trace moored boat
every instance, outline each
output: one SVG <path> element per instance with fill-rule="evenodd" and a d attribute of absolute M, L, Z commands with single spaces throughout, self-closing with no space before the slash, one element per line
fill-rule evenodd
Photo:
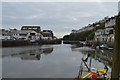
<path fill-rule="evenodd" d="M 92 69 L 90 64 L 89 67 L 87 63 L 89 62 L 87 62 L 89 57 L 90 57 L 90 54 L 89 53 L 86 59 L 82 58 L 82 60 L 79 71 L 78 77 L 75 78 L 75 80 L 110 80 L 111 77 L 109 76 L 108 71 L 108 67 L 105 65 L 104 69 L 100 70 L 102 69 L 98 70 L 94 68 L 93 67 Z M 88 73 L 86 75 L 82 74 L 84 73 Z M 90 63 L 91 65 L 91 62 Z"/>

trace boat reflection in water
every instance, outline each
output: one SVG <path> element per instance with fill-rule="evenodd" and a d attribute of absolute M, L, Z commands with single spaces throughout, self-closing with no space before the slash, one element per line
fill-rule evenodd
<path fill-rule="evenodd" d="M 93 58 L 99 61 L 100 62 L 105 63 L 103 64 L 107 65 L 111 67 L 112 65 L 112 52 L 111 52 L 107 50 L 96 50 L 94 54 Z"/>
<path fill-rule="evenodd" d="M 72 52 L 73 51 L 77 51 L 82 53 L 83 54 L 87 55 L 88 53 L 91 54 L 90 58 L 91 56 L 93 60 L 94 59 L 104 64 L 105 65 L 109 66 L 110 68 L 112 65 L 112 53 L 114 53 L 108 50 L 99 50 L 93 49 L 89 47 L 75 47 L 75 45 L 71 47 Z"/>
<path fill-rule="evenodd" d="M 49 48 L 43 47 L 45 48 L 40 48 L 31 50 L 27 50 L 19 53 L 15 53 L 8 55 L 3 55 L 2 54 L 3 58 L 8 56 L 15 57 L 19 57 L 23 60 L 40 60 L 41 56 L 41 54 L 43 54 L 47 55 L 51 53 L 52 53 L 53 49 L 54 48 Z"/>
<path fill-rule="evenodd" d="M 81 67 L 81 66 L 84 66 L 82 65 L 82 61 L 80 66 L 80 70 L 78 75 L 79 77 L 75 77 L 78 78 L 77 80 L 78 80 L 79 78 L 86 77 L 88 74 L 91 74 L 89 73 L 89 70 L 91 71 L 92 69 L 95 69 L 97 71 L 97 70 L 100 70 L 101 71 L 101 70 L 104 70 L 106 68 L 107 70 L 106 72 L 107 72 L 108 75 L 111 76 L 111 66 L 112 66 L 112 52 L 108 51 L 108 50 L 96 50 L 96 49 L 93 49 L 89 47 L 75 47 L 75 46 L 74 47 L 71 47 L 71 49 L 72 51 L 77 51 L 83 54 L 83 58 L 82 59 L 83 59 L 83 61 L 86 61 L 87 65 L 86 67 L 87 69 L 90 69 L 88 70 L 88 73 L 85 72 L 80 72 L 85 70 L 82 70 L 84 67 Z M 98 66 L 99 64 L 103 64 L 104 65 Z M 90 58 L 85 56 L 88 56 L 89 54 Z M 85 57 L 87 58 L 84 60 Z M 82 73 L 81 75 L 80 73 Z M 104 67 L 102 68 L 102 67 Z M 88 58 L 89 58 L 89 59 Z M 87 60 L 87 61 L 86 60 Z M 97 64 L 97 65 L 96 65 Z M 106 67 L 107 67 L 107 68 Z M 86 69 L 85 69 L 86 70 Z M 80 75 L 80 76 L 79 75 Z M 84 75 L 84 76 L 83 76 Z"/>

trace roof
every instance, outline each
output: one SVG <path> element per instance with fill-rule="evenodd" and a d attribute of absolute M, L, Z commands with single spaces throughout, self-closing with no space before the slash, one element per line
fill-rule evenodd
<path fill-rule="evenodd" d="M 36 31 L 30 30 L 17 30 L 13 32 L 16 33 L 29 33 L 34 32 Z"/>
<path fill-rule="evenodd" d="M 23 27 L 26 28 L 40 28 L 40 26 L 22 26 L 23 29 Z"/>
<path fill-rule="evenodd" d="M 43 30 L 43 32 L 52 32 L 52 30 Z"/>

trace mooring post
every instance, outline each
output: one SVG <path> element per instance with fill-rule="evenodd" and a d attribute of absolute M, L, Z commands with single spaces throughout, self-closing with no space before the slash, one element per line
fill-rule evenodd
<path fill-rule="evenodd" d="M 113 58 L 112 65 L 112 75 L 111 76 L 112 80 L 120 80 L 120 10 L 118 16 L 116 16 L 116 20 L 115 31 L 115 35 L 114 48 Z"/>

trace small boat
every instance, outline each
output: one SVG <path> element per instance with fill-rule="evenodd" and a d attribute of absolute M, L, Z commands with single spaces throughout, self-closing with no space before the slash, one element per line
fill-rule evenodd
<path fill-rule="evenodd" d="M 110 80 L 110 77 L 108 73 L 108 67 L 105 65 L 105 68 L 101 70 L 98 70 L 94 68 L 91 68 L 91 66 L 90 65 L 88 66 L 87 62 L 88 63 L 87 61 L 88 61 L 88 58 L 89 58 L 90 54 L 89 53 L 86 59 L 82 58 L 82 62 L 81 62 L 80 69 L 79 69 L 79 73 L 78 76 L 74 80 L 93 80 L 94 79 L 94 80 Z M 84 72 L 87 73 L 86 75 L 83 75 Z M 91 64 L 91 63 L 90 63 Z"/>
<path fill-rule="evenodd" d="M 102 45 L 98 48 L 103 49 L 108 49 L 111 48 L 106 45 Z"/>
<path fill-rule="evenodd" d="M 40 45 L 37 43 L 32 43 L 32 45 Z"/>
<path fill-rule="evenodd" d="M 99 49 L 107 49 L 107 50 L 113 50 L 114 49 L 106 45 L 101 45 L 101 46 L 99 46 Z M 97 49 L 98 49 L 98 48 Z"/>

